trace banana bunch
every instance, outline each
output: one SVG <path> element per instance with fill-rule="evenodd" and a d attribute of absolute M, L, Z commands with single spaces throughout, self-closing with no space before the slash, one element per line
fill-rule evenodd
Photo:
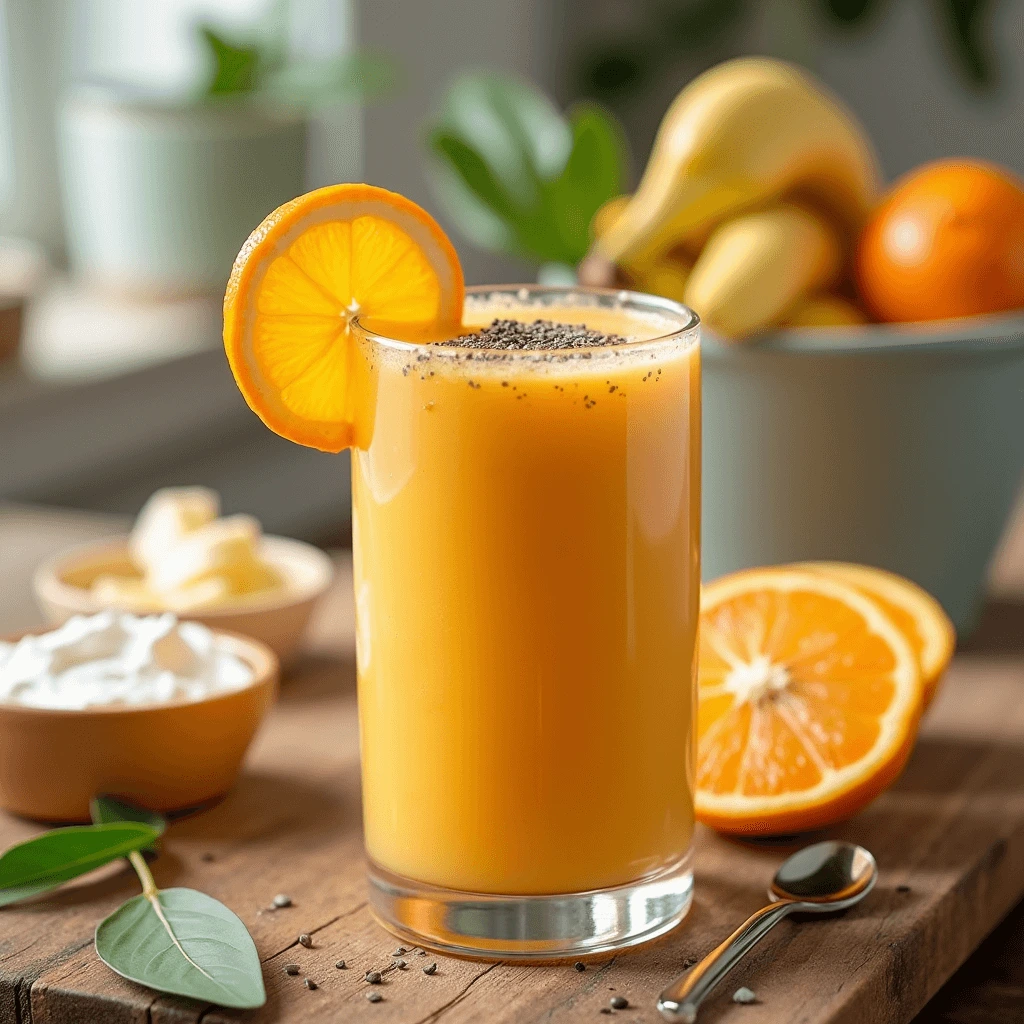
<path fill-rule="evenodd" d="M 593 221 L 594 246 L 579 270 L 582 283 L 609 284 L 614 279 L 642 290 L 682 301 L 694 308 L 712 332 L 736 341 L 768 327 L 834 325 L 865 322 L 862 312 L 836 292 L 845 281 L 852 241 L 879 194 L 879 178 L 872 148 L 858 122 L 808 74 L 785 62 L 760 57 L 726 61 L 695 79 L 674 100 L 662 122 L 640 185 L 632 196 L 616 198 L 599 210 Z"/>

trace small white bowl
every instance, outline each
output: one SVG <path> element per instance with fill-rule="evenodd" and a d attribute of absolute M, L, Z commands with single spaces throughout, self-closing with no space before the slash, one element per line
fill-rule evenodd
<path fill-rule="evenodd" d="M 317 602 L 331 586 L 335 571 L 331 559 L 320 549 L 300 541 L 267 535 L 260 542 L 260 556 L 279 573 L 284 581 L 283 587 L 216 608 L 181 614 L 179 618 L 201 623 L 215 630 L 241 634 L 266 644 L 284 664 L 296 652 Z M 60 625 L 74 615 L 96 613 L 105 607 L 91 592 L 92 583 L 101 575 L 139 576 L 130 556 L 128 536 L 120 536 L 92 542 L 62 552 L 41 564 L 33 576 L 33 587 L 40 607 L 54 625 Z"/>

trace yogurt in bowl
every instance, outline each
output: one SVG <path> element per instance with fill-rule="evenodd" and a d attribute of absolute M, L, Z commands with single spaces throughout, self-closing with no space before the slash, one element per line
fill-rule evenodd
<path fill-rule="evenodd" d="M 19 815 L 49 821 L 88 821 L 90 798 L 102 794 L 116 795 L 138 805 L 165 812 L 199 807 L 223 795 L 233 784 L 245 754 L 276 694 L 279 668 L 275 653 L 259 642 L 178 619 L 172 614 L 139 617 L 107 610 L 91 616 L 74 616 L 57 630 L 0 644 L 0 806 Z"/>

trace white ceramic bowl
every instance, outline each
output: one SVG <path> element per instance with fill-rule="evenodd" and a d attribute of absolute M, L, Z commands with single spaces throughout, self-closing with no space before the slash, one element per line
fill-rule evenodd
<path fill-rule="evenodd" d="M 303 542 L 287 538 L 267 536 L 261 540 L 260 555 L 286 580 L 283 588 L 214 609 L 182 614 L 181 618 L 202 623 L 212 629 L 242 634 L 266 644 L 284 664 L 296 652 L 316 603 L 331 586 L 334 576 L 333 562 L 322 550 Z M 93 581 L 102 574 L 137 575 L 129 554 L 128 536 L 92 542 L 62 552 L 40 565 L 34 575 L 33 584 L 38 603 L 51 622 L 57 626 L 76 614 L 94 614 L 104 607 L 89 590 Z"/>

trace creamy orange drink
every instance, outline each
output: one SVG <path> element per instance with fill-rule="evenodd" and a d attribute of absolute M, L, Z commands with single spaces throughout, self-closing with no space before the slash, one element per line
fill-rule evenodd
<path fill-rule="evenodd" d="M 615 886 L 672 867 L 689 849 L 693 825 L 691 742 L 699 575 L 699 357 L 694 335 L 644 342 L 678 330 L 678 321 L 618 304 L 535 291 L 527 302 L 471 297 L 466 324 L 502 318 L 580 323 L 631 341 L 613 348 L 503 350 L 395 345 L 369 339 L 359 347 L 373 395 L 369 443 L 353 452 L 353 527 L 366 835 L 369 857 L 390 871 L 444 888 L 485 893 L 538 894 L 578 892 Z"/>
<path fill-rule="evenodd" d="M 353 546 L 364 819 L 373 909 L 383 924 L 412 941 L 471 955 L 536 958 L 609 950 L 654 937 L 679 923 L 690 904 L 699 565 L 700 371 L 697 317 L 674 302 L 631 293 L 545 288 L 472 289 L 465 299 L 457 259 L 437 225 L 414 204 L 370 186 L 338 186 L 302 197 L 267 219 L 240 254 L 225 303 L 225 343 L 236 378 L 251 407 L 279 434 L 328 451 L 351 447 Z"/>

